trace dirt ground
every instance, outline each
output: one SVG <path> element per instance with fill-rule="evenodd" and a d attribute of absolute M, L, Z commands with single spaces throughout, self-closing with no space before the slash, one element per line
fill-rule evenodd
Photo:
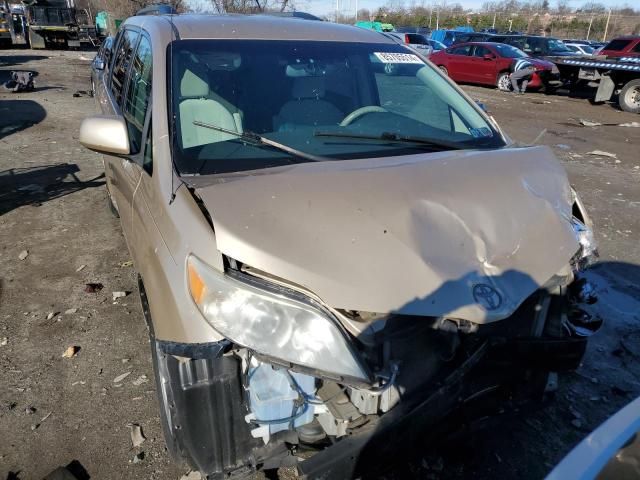
<path fill-rule="evenodd" d="M 135 278 L 118 221 L 107 209 L 101 156 L 82 148 L 77 141 L 80 120 L 97 111 L 93 98 L 88 97 L 90 52 L 32 52 L 24 50 L 0 50 L 0 83 L 5 81 L 11 69 L 38 71 L 36 91 L 28 93 L 0 93 L 0 440 L 0 478 L 40 479 L 57 467 L 71 464 L 86 474 L 77 478 L 178 479 L 186 470 L 171 465 L 165 451 L 157 408 L 146 327 L 139 306 Z M 541 479 L 580 439 L 640 393 L 640 152 L 640 128 L 613 126 L 583 127 L 579 119 L 615 124 L 640 121 L 639 116 L 621 112 L 610 105 L 590 105 L 586 100 L 533 93 L 518 96 L 478 87 L 463 87 L 474 98 L 484 103 L 503 129 L 517 142 L 551 145 L 563 163 L 595 222 L 602 260 L 589 274 L 601 299 L 591 308 L 605 319 L 604 328 L 593 338 L 582 366 L 576 373 L 562 375 L 555 400 L 539 411 L 517 414 L 452 446 L 428 452 L 408 464 L 395 468 L 390 478 L 504 478 Z M 132 449 L 129 424 L 140 424 L 147 441 Z M 84 292 L 86 283 L 100 283 L 104 288 L 92 293 Z M 69 346 L 80 347 L 73 358 L 62 357 Z M 588 154 L 595 150 L 613 153 L 615 157 Z M 113 291 L 128 294 L 114 300 Z"/>

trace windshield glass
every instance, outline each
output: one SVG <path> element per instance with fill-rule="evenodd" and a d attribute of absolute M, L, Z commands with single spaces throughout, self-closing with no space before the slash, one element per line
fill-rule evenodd
<path fill-rule="evenodd" d="M 550 51 L 557 52 L 570 52 L 569 48 L 561 41 L 556 39 L 548 39 L 548 46 Z"/>
<path fill-rule="evenodd" d="M 524 58 L 529 56 L 517 48 L 509 45 L 503 44 L 496 44 L 492 46 L 499 52 L 500 56 L 508 58 Z"/>
<path fill-rule="evenodd" d="M 276 143 L 316 157 L 338 160 L 411 154 L 455 148 L 486 148 L 504 146 L 502 138 L 476 109 L 432 67 L 400 45 L 326 42 L 232 40 L 179 40 L 168 49 L 172 90 L 170 109 L 174 117 L 172 124 L 173 152 L 178 170 L 183 174 L 211 174 L 257 169 L 310 161 L 273 145 Z"/>

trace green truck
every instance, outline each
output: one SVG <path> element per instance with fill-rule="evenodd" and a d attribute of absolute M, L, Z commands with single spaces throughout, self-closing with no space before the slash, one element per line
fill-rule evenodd
<path fill-rule="evenodd" d="M 355 23 L 355 26 L 362 28 L 373 30 L 380 32 L 390 32 L 394 30 L 394 26 L 392 24 L 373 21 L 359 21 Z"/>

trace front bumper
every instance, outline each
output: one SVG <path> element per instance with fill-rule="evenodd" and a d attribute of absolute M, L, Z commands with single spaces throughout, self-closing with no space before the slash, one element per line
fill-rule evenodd
<path fill-rule="evenodd" d="M 390 465 L 389 459 L 393 458 L 395 462 L 413 453 L 412 448 L 421 449 L 441 442 L 444 437 L 454 434 L 488 416 L 497 416 L 520 408 L 531 400 L 542 399 L 546 388 L 549 370 L 574 369 L 580 362 L 586 348 L 587 338 L 568 338 L 563 339 L 541 338 L 521 338 L 507 345 L 491 345 L 489 341 L 484 343 L 456 369 L 440 382 L 437 389 L 420 398 L 410 399 L 389 412 L 364 430 L 350 436 L 300 463 L 297 468 L 304 479 L 355 478 L 374 476 Z M 514 368 L 515 365 L 526 365 L 528 368 Z M 509 368 L 505 368 L 503 364 L 508 359 Z"/>

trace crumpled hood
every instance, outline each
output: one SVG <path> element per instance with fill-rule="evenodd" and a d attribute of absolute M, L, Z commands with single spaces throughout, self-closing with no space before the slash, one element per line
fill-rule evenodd
<path fill-rule="evenodd" d="M 213 220 L 219 251 L 251 266 L 311 290 L 330 307 L 351 310 L 460 318 L 482 323 L 508 317 L 528 296 L 566 266 L 579 247 L 571 225 L 571 189 L 565 172 L 548 147 L 535 147 L 482 151 L 452 151 L 401 157 L 308 163 L 224 177 L 199 178 L 196 188 Z"/>

